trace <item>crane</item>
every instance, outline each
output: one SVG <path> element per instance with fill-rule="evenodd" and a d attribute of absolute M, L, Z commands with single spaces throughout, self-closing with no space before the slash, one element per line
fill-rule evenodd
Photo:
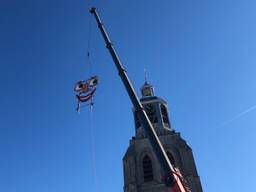
<path fill-rule="evenodd" d="M 141 103 L 132 85 L 131 81 L 130 81 L 126 72 L 111 42 L 108 34 L 103 24 L 95 7 L 90 8 L 90 13 L 94 15 L 99 28 L 104 40 L 106 44 L 106 48 L 108 49 L 116 67 L 119 75 L 123 83 L 132 103 L 140 121 L 147 135 L 149 142 L 152 147 L 155 154 L 164 172 L 164 181 L 165 185 L 169 188 L 171 192 L 191 192 L 184 179 L 182 175 L 178 169 L 173 167 L 169 160 L 167 155 L 154 129 L 148 117 L 146 112 Z"/>

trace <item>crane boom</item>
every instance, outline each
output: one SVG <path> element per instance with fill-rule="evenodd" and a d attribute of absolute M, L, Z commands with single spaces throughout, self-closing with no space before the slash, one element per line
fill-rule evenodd
<path fill-rule="evenodd" d="M 164 171 L 165 175 L 165 184 L 170 187 L 172 187 L 172 192 L 188 192 L 189 190 L 184 184 L 183 179 L 180 173 L 181 172 L 177 172 L 170 162 L 166 153 L 153 127 L 136 93 L 120 60 L 113 46 L 102 22 L 94 6 L 90 11 L 95 17 L 96 21 L 101 32 L 103 36 L 106 46 L 110 53 L 117 69 L 120 77 L 124 85 L 134 107 L 138 115 L 138 117 L 147 135 L 149 141 L 158 160 L 160 165 Z"/>

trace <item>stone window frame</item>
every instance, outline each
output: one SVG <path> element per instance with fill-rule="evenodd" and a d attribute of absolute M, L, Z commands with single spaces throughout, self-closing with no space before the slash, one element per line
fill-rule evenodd
<path fill-rule="evenodd" d="M 177 162 L 172 152 L 169 151 L 171 150 L 167 150 L 166 153 L 169 160 L 173 167 L 177 167 Z"/>
<path fill-rule="evenodd" d="M 170 122 L 169 117 L 168 108 L 165 104 L 161 103 L 159 104 L 161 105 L 159 105 L 161 117 L 163 124 L 164 125 L 168 127 L 170 127 Z"/>
<path fill-rule="evenodd" d="M 166 153 L 169 152 L 172 156 L 175 162 L 176 169 L 177 167 L 179 170 L 183 170 L 183 162 L 180 155 L 180 151 L 175 147 L 165 146 L 164 144 L 164 148 Z"/>
<path fill-rule="evenodd" d="M 140 154 L 138 159 L 140 167 L 139 165 L 139 175 L 141 183 L 148 183 L 152 182 L 156 180 L 155 159 L 150 149 L 147 149 L 145 150 Z M 143 164 L 143 159 L 146 155 L 151 159 L 152 169 L 153 176 L 153 180 L 151 181 L 145 182 L 144 179 Z"/>
<path fill-rule="evenodd" d="M 143 179 L 144 183 L 153 181 L 154 180 L 154 176 L 153 165 L 152 158 L 147 154 L 145 154 L 142 159 L 142 165 L 143 175 Z"/>

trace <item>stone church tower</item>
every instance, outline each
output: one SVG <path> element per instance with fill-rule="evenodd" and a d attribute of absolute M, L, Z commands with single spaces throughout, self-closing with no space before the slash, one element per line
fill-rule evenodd
<path fill-rule="evenodd" d="M 185 140 L 181 138 L 180 133 L 176 132 L 171 126 L 169 118 L 167 103 L 161 98 L 154 96 L 154 91 L 152 86 L 146 82 L 141 88 L 142 96 L 141 101 L 146 111 L 148 116 L 156 131 L 162 143 L 173 166 L 178 167 L 189 186 L 192 192 L 202 192 L 201 182 L 197 172 L 192 152 L 192 150 Z M 130 141 L 130 144 L 123 158 L 124 176 L 124 192 L 166 192 L 167 188 L 163 182 L 163 172 L 152 149 L 141 125 L 138 119 L 135 111 L 133 111 L 135 124 L 136 134 Z"/>

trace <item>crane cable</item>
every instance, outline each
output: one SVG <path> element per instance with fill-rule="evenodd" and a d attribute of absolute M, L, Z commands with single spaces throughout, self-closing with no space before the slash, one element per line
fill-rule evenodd
<path fill-rule="evenodd" d="M 92 163 L 92 167 L 94 183 L 96 192 L 99 192 L 98 180 L 97 176 L 96 159 L 95 141 L 94 128 L 94 119 L 93 106 L 91 103 L 90 108 L 90 133 L 91 149 Z"/>
<path fill-rule="evenodd" d="M 93 174 L 93 178 L 96 192 L 99 192 L 98 180 L 97 176 L 96 159 L 95 139 L 94 130 L 94 121 L 93 104 L 93 95 L 90 102 L 90 133 L 91 151 L 92 168 Z M 89 74 L 92 74 L 92 69 L 91 54 L 91 48 L 92 30 L 92 16 L 93 15 L 89 14 L 88 40 L 87 45 L 88 45 L 87 50 L 87 59 L 89 67 Z"/>
<path fill-rule="evenodd" d="M 88 34 L 87 50 L 87 59 L 89 66 L 89 72 L 90 74 L 92 73 L 92 69 L 91 54 L 91 47 L 92 31 L 92 15 L 89 15 Z"/>

